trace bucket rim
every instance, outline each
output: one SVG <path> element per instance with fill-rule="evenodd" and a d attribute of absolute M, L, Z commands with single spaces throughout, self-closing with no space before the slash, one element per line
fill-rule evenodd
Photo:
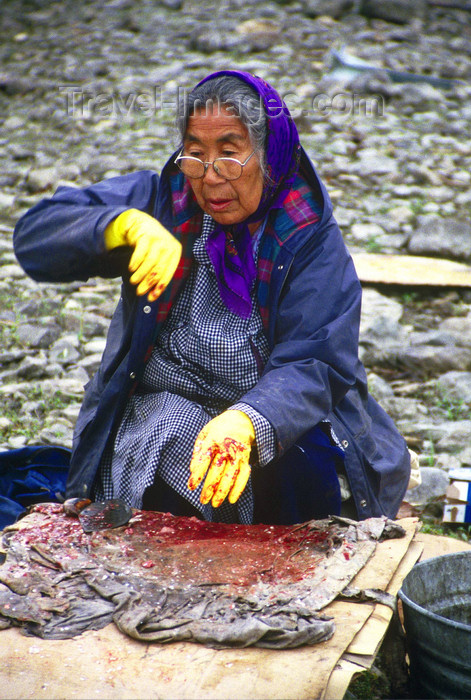
<path fill-rule="evenodd" d="M 404 592 L 403 587 L 404 584 L 412 573 L 419 568 L 423 568 L 439 560 L 457 558 L 455 557 L 471 558 L 471 550 L 465 550 L 437 556 L 417 563 L 410 571 L 404 579 L 400 589 L 397 594 L 401 601 L 417 612 L 427 617 L 448 627 L 452 627 L 467 632 L 471 632 L 471 624 L 467 624 L 450 619 L 432 611 L 415 602 Z"/>

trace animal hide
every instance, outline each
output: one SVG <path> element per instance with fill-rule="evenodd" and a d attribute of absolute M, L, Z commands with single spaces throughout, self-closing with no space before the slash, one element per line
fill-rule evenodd
<path fill-rule="evenodd" d="M 33 507 L 25 518 L 3 531 L 4 562 L 0 567 L 0 629 L 18 625 L 25 634 L 51 639 L 66 639 L 91 629 L 99 629 L 113 621 L 123 633 L 148 642 L 194 641 L 214 647 L 233 646 L 241 647 L 292 648 L 329 639 L 334 632 L 334 620 L 320 613 L 352 579 L 374 552 L 378 539 L 383 536 L 402 536 L 401 528 L 383 517 L 359 522 L 336 518 L 289 526 L 211 524 L 194 518 L 175 517 L 167 513 L 136 511 L 126 526 L 85 534 L 77 518 L 67 516 L 59 504 L 41 504 Z"/>

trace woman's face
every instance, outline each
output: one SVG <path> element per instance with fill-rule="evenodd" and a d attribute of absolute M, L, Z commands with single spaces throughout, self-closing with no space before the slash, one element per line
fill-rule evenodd
<path fill-rule="evenodd" d="M 202 179 L 188 179 L 200 207 L 217 222 L 224 225 L 230 225 L 242 222 L 258 208 L 263 190 L 263 175 L 255 153 L 243 168 L 242 175 L 236 180 L 229 181 L 217 174 L 211 164 Z M 205 162 L 211 162 L 220 157 L 232 157 L 243 163 L 254 150 L 250 141 L 248 131 L 238 117 L 224 107 L 219 109 L 215 106 L 214 111 L 202 109 L 197 111 L 189 119 L 184 141 L 183 155 L 196 157 Z M 256 223 L 248 226 L 256 229 Z"/>

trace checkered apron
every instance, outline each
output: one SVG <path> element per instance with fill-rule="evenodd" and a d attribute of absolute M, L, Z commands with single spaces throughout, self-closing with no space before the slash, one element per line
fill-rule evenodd
<path fill-rule="evenodd" d="M 228 408 L 246 408 L 245 404 L 238 404 L 239 399 L 258 382 L 261 369 L 268 359 L 269 349 L 254 291 L 251 318 L 243 319 L 229 311 L 221 300 L 213 267 L 206 251 L 205 242 L 214 225 L 213 220 L 205 214 L 201 233 L 193 247 L 194 262 L 189 278 L 169 314 L 158 337 L 137 392 L 128 401 L 114 444 L 103 456 L 100 472 L 100 480 L 95 489 L 95 498 L 122 498 L 133 507 L 141 508 L 144 490 L 152 485 L 156 473 L 173 489 L 200 511 L 206 520 L 248 523 L 252 522 L 253 498 L 250 481 L 237 503 L 232 505 L 226 501 L 218 510 L 199 502 L 202 485 L 194 491 L 188 490 L 189 466 L 196 437 L 208 421 Z M 270 424 L 259 414 L 249 412 L 250 416 L 255 423 L 257 440 L 275 441 Z"/>

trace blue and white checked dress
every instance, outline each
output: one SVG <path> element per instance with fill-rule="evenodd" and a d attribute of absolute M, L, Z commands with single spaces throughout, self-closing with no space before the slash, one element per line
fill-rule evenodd
<path fill-rule="evenodd" d="M 253 289 L 253 309 L 250 319 L 243 319 L 229 311 L 221 299 L 214 271 L 205 247 L 206 238 L 214 226 L 214 221 L 205 214 L 201 234 L 193 248 L 194 262 L 189 278 L 173 307 L 159 335 L 138 390 L 129 400 L 115 439 L 113 450 L 104 455 L 101 466 L 101 481 L 95 488 L 95 498 L 122 498 L 133 507 L 141 508 L 144 490 L 153 484 L 155 473 L 201 512 L 206 520 L 251 523 L 253 514 L 253 495 L 250 481 L 236 504 L 226 502 L 218 509 L 200 503 L 199 497 L 202 485 L 194 491 L 188 490 L 189 466 L 196 437 L 208 421 L 228 408 L 234 408 L 245 411 L 254 423 L 258 456 L 257 465 L 264 466 L 276 456 L 274 429 L 269 422 L 254 409 L 238 400 L 259 380 L 260 368 L 267 362 L 269 351 Z M 260 230 L 253 236 L 254 248 L 260 237 Z"/>

